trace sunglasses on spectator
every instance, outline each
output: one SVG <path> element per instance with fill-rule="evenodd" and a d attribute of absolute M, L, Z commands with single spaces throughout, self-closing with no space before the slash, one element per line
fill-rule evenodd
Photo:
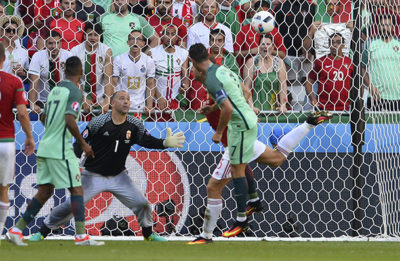
<path fill-rule="evenodd" d="M 12 28 L 6 28 L 5 31 L 7 33 L 11 33 L 11 31 L 14 35 L 16 33 L 16 29 Z"/>

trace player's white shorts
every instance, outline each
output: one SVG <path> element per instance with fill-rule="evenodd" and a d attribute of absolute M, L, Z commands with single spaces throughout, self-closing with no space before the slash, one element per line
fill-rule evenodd
<path fill-rule="evenodd" d="M 0 184 L 4 186 L 5 186 L 13 182 L 15 171 L 16 157 L 15 142 L 0 142 Z"/>
<path fill-rule="evenodd" d="M 231 178 L 231 173 L 230 162 L 229 151 L 228 147 L 226 147 L 223 155 L 217 167 L 214 171 L 212 175 L 213 178 L 219 180 Z M 255 141 L 254 147 L 253 156 L 250 161 L 251 162 L 255 160 L 265 151 L 266 147 L 266 145 L 261 142 L 257 140 Z"/>

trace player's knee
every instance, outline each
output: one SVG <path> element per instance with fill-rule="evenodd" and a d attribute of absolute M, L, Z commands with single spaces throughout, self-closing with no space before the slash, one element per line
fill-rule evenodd
<path fill-rule="evenodd" d="M 151 211 L 151 206 L 147 199 L 143 198 L 145 199 L 143 199 L 137 202 L 137 209 L 146 210 L 150 209 Z"/>
<path fill-rule="evenodd" d="M 44 203 L 45 202 L 52 196 L 54 191 L 53 187 L 49 186 L 44 186 L 46 187 L 39 187 L 38 193 L 35 196 L 35 197 L 40 203 Z"/>
<path fill-rule="evenodd" d="M 219 186 L 218 186 L 214 183 L 208 183 L 207 186 L 207 196 L 210 198 L 220 198 L 221 196 L 221 190 Z"/>

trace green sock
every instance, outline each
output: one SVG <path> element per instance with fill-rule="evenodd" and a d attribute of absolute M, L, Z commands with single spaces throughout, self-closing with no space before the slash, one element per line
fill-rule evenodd
<path fill-rule="evenodd" d="M 85 210 L 83 200 L 83 196 L 71 196 L 71 204 L 72 212 L 74 216 L 75 220 L 75 232 L 77 235 L 81 235 L 86 233 L 85 228 Z"/>
<path fill-rule="evenodd" d="M 239 178 L 233 178 L 234 190 L 234 197 L 236 201 L 237 207 L 237 217 L 241 218 L 245 218 L 246 216 L 246 203 L 248 199 L 248 185 L 247 187 L 246 177 L 241 177 Z"/>
<path fill-rule="evenodd" d="M 33 220 L 42 207 L 43 206 L 36 198 L 32 198 L 32 199 L 29 203 L 27 208 L 25 212 L 22 216 L 23 217 L 19 219 L 15 226 L 17 228 L 23 231 L 28 224 Z"/>

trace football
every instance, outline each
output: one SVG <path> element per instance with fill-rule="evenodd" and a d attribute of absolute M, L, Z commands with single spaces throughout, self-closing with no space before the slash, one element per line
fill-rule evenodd
<path fill-rule="evenodd" d="M 261 11 L 256 13 L 252 19 L 251 25 L 255 31 L 261 34 L 269 33 L 270 32 L 274 29 L 275 25 L 275 21 L 274 17 L 270 12 L 266 11 Z"/>

